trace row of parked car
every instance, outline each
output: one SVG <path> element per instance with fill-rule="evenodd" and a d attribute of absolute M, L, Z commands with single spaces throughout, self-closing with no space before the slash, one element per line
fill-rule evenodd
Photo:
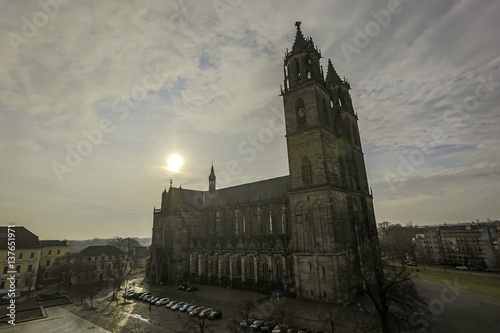
<path fill-rule="evenodd" d="M 292 328 L 287 325 L 283 324 L 279 324 L 274 320 L 269 320 L 267 321 L 250 317 L 240 322 L 240 327 L 243 329 L 249 327 L 253 331 L 265 332 L 270 333 L 312 333 L 312 330 L 308 328 Z M 325 333 L 320 331 L 315 332 L 318 333 Z"/>
<path fill-rule="evenodd" d="M 169 299 L 168 297 L 164 297 L 154 296 L 150 293 L 144 292 L 136 292 L 135 290 L 131 290 L 123 293 L 123 297 L 127 299 L 135 299 L 139 300 L 159 306 L 166 306 L 167 309 L 174 311 L 185 312 L 192 316 L 196 316 L 200 318 L 206 318 L 212 320 L 218 319 L 222 318 L 222 311 L 207 307 L 200 306 L 196 304 L 174 300 Z"/>

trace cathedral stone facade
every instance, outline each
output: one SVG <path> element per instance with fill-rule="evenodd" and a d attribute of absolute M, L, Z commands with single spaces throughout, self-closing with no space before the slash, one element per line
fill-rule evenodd
<path fill-rule="evenodd" d="M 339 77 L 329 60 L 326 77 L 320 64 L 321 54 L 310 38 L 304 38 L 298 21 L 295 40 L 291 51 L 287 51 L 284 58 L 284 83 L 281 89 L 284 107 L 289 169 L 290 175 L 222 189 L 216 189 L 216 174 L 212 165 L 209 177 L 209 190 L 204 191 L 170 187 L 162 193 L 161 209 L 154 209 L 153 236 L 150 273 L 153 283 L 169 283 L 185 281 L 270 292 L 276 288 L 298 297 L 337 302 L 342 302 L 354 295 L 363 282 L 362 275 L 366 265 L 375 262 L 378 252 L 376 225 L 371 195 L 368 184 L 356 115 L 352 105 L 349 82 Z"/>

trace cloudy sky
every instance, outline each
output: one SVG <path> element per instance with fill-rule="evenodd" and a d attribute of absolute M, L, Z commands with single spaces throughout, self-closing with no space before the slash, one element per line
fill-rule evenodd
<path fill-rule="evenodd" d="M 293 45 L 296 21 L 302 21 L 302 30 L 321 49 L 325 68 L 329 57 L 339 73 L 351 82 L 353 100 L 358 117 L 370 185 L 373 189 L 377 220 L 421 225 L 500 218 L 500 144 L 499 125 L 500 101 L 500 2 L 496 1 L 345 1 L 254 1 L 244 0 L 188 1 L 1 1 L 0 5 L 0 224 L 24 225 L 43 239 L 77 239 L 120 236 L 148 237 L 151 233 L 153 208 L 160 206 L 161 193 L 173 179 L 173 187 L 208 189 L 208 175 L 213 161 L 219 188 L 288 174 L 280 89 L 284 52 Z M 168 167 L 166 159 L 176 153 L 185 160 L 178 173 Z M 268 136 L 249 153 L 253 140 L 265 132 Z"/>

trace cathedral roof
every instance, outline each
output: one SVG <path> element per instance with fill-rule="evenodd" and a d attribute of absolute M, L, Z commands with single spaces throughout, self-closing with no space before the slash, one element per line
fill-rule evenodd
<path fill-rule="evenodd" d="M 289 176 L 281 176 L 283 177 L 274 178 L 236 186 L 216 190 L 209 204 L 212 206 L 215 205 L 225 205 L 238 202 L 240 203 L 281 198 L 287 196 L 289 183 Z"/>
<path fill-rule="evenodd" d="M 180 188 L 171 188 L 169 192 L 169 197 L 165 208 L 167 214 L 175 213 L 179 204 L 187 205 L 199 209 L 228 204 L 254 202 L 262 200 L 266 200 L 282 198 L 287 196 L 289 184 L 289 176 L 281 176 L 283 177 L 274 178 L 226 188 L 218 189 L 213 192 L 192 190 Z"/>

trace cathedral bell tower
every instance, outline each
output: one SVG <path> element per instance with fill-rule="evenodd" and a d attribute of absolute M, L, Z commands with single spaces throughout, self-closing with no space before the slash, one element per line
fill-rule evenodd
<path fill-rule="evenodd" d="M 286 124 L 286 133 L 292 190 L 315 186 L 323 186 L 337 183 L 341 175 L 339 155 L 336 151 L 334 134 L 340 125 L 338 112 L 334 112 L 334 105 L 330 91 L 326 85 L 322 68 L 320 64 L 321 53 L 310 38 L 304 38 L 298 21 L 295 39 L 291 52 L 287 50 L 284 60 L 284 84 L 282 91 Z"/>
<path fill-rule="evenodd" d="M 281 89 L 285 115 L 287 148 L 290 177 L 289 199 L 295 283 L 301 286 L 300 297 L 342 302 L 351 297 L 351 291 L 361 285 L 360 274 L 365 261 L 372 256 L 371 249 L 376 248 L 376 226 L 371 195 L 369 191 L 365 166 L 358 130 L 358 119 L 352 105 L 349 82 L 339 77 L 329 60 L 326 79 L 320 64 L 321 54 L 311 38 L 305 38 L 297 21 L 295 38 L 291 51 L 287 49 L 284 59 L 284 83 Z"/>

